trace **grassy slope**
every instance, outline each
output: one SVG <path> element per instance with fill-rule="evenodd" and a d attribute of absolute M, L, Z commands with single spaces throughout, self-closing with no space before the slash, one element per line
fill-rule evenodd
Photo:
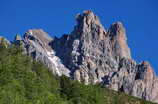
<path fill-rule="evenodd" d="M 4 47 L 0 45 L 0 104 L 153 104 L 150 102 L 148 102 L 125 94 L 120 92 L 116 92 L 105 88 L 103 88 L 99 85 L 85 85 L 81 84 L 76 81 L 69 80 L 68 78 L 64 76 L 60 77 L 56 77 L 51 74 L 45 66 L 38 62 L 35 62 L 31 60 L 31 58 L 21 54 L 22 50 L 18 47 L 13 46 L 9 48 Z"/>

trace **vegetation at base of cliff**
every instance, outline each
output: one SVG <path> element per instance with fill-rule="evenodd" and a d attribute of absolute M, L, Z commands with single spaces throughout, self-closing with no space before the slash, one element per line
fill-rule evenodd
<path fill-rule="evenodd" d="M 53 76 L 51 72 L 48 71 L 47 67 L 40 63 L 41 62 L 36 62 L 31 59 L 31 58 L 27 56 L 22 54 L 22 50 L 19 46 L 15 46 L 13 45 L 8 47 L 4 46 L 1 43 L 0 48 L 0 104 L 150 104 L 152 103 L 133 97 L 132 97 L 120 92 L 116 92 L 105 88 L 103 88 L 99 85 L 85 85 L 78 82 L 77 81 L 73 81 L 68 78 L 64 76 L 60 77 Z"/>

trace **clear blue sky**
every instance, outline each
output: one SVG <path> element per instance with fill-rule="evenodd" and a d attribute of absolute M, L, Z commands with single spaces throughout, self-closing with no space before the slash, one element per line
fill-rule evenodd
<path fill-rule="evenodd" d="M 131 49 L 133 58 L 138 62 L 142 60 L 148 60 L 156 71 L 158 74 L 158 0 L 0 0 L 0 35 L 4 36 L 11 40 L 16 33 L 23 35 L 26 30 L 33 28 L 41 28 L 53 36 L 60 36 L 65 33 L 70 33 L 73 29 L 74 24 L 75 26 L 75 16 L 76 14 L 88 9 L 93 11 L 99 16 L 101 21 L 103 25 L 107 28 L 114 22 L 118 21 L 122 21 L 126 29 L 128 39 L 128 43 Z"/>

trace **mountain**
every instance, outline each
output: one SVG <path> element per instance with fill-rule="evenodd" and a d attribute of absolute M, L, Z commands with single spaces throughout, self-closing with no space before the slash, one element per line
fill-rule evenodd
<path fill-rule="evenodd" d="M 17 45 L 11 44 L 9 46 L 5 39 L 4 41 L 0 41 L 0 104 L 106 104 L 154 104 L 154 103 L 133 97 L 121 92 L 117 92 L 106 88 L 101 85 L 85 85 L 82 83 L 77 82 L 79 81 L 70 80 L 70 78 L 63 76 L 58 76 L 52 75 L 52 74 L 45 65 L 39 62 L 34 60 L 23 53 L 22 47 Z"/>
<path fill-rule="evenodd" d="M 77 80 L 86 84 L 86 85 L 91 84 L 96 84 L 101 83 L 106 87 L 113 90 L 125 92 L 127 94 L 141 98 L 149 101 L 158 102 L 158 79 L 155 73 L 148 61 L 142 61 L 141 63 L 137 63 L 132 59 L 130 49 L 127 44 L 127 40 L 125 28 L 121 22 L 117 22 L 112 24 L 107 31 L 100 22 L 99 18 L 91 11 L 84 11 L 84 13 L 76 16 L 77 23 L 73 30 L 70 34 L 66 34 L 59 38 L 55 37 L 51 37 L 45 32 L 41 29 L 32 29 L 27 31 L 24 35 L 22 39 L 17 36 L 13 43 L 16 44 L 22 44 L 25 54 L 29 55 L 34 59 L 40 61 L 48 66 L 50 71 L 54 74 L 60 76 L 64 75 L 69 77 L 72 79 Z"/>

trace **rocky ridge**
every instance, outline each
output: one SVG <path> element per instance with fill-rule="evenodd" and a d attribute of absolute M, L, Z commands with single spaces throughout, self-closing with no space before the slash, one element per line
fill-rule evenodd
<path fill-rule="evenodd" d="M 51 38 L 47 33 L 40 29 L 36 29 L 28 30 L 24 35 L 22 39 L 17 37 L 14 42 L 21 41 L 24 47 L 25 53 L 30 56 L 32 56 L 35 60 L 39 60 L 48 66 L 52 73 L 60 76 L 65 75 L 72 78 L 72 79 L 77 80 L 86 84 L 92 84 L 101 83 L 105 86 L 111 89 L 118 91 L 122 91 L 128 94 L 141 98 L 155 102 L 158 102 L 158 79 L 154 72 L 154 71 L 148 62 L 144 61 L 142 63 L 138 64 L 132 59 L 129 47 L 128 48 L 125 28 L 121 22 L 117 22 L 111 25 L 111 27 L 107 30 L 102 26 L 98 17 L 91 11 L 84 11 L 84 13 L 76 16 L 77 23 L 73 30 L 70 34 L 64 35 L 60 38 Z"/>

